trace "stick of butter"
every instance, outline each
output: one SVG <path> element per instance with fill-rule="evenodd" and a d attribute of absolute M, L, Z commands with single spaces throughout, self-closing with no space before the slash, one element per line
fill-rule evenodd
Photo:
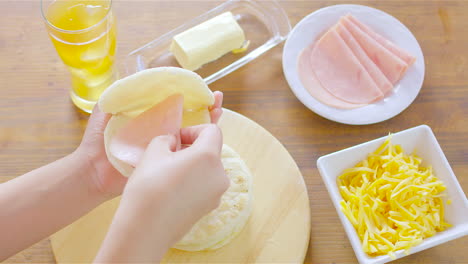
<path fill-rule="evenodd" d="M 245 38 L 244 32 L 235 19 L 231 12 L 225 12 L 192 28 L 180 33 L 173 38 L 170 49 L 180 65 L 184 68 L 192 71 L 197 69 L 207 63 L 215 60 L 232 50 L 238 49 L 244 44 Z"/>

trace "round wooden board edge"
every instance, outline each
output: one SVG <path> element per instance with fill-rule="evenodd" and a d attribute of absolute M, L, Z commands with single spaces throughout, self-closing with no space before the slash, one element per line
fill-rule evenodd
<path fill-rule="evenodd" d="M 265 135 L 268 135 L 272 141 L 279 145 L 288 155 L 294 163 L 296 169 L 302 177 L 301 176 L 301 181 L 308 199 L 307 204 L 308 204 L 307 209 L 307 218 L 309 219 L 309 223 L 307 226 L 307 237 L 309 238 L 305 244 L 301 258 L 304 262 L 310 242 L 311 223 L 310 204 L 310 199 L 308 195 L 307 188 L 301 171 L 294 159 L 285 146 L 273 135 L 269 131 L 259 124 L 253 120 L 239 113 L 229 109 L 223 107 L 223 114 L 227 113 L 230 115 L 236 116 L 239 118 L 244 119 L 249 122 L 254 126 L 263 131 Z M 222 123 L 223 115 L 221 118 L 218 123 L 221 129 L 223 129 Z"/>

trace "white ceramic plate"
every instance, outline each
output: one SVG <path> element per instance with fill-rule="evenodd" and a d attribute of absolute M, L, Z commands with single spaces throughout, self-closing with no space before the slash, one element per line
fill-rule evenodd
<path fill-rule="evenodd" d="M 296 25 L 287 39 L 283 52 L 283 70 L 290 87 L 298 99 L 308 108 L 318 114 L 328 119 L 341 123 L 356 125 L 361 125 L 382 122 L 399 114 L 412 103 L 420 91 L 424 78 L 425 67 L 423 53 L 416 39 L 406 27 L 394 17 L 382 11 L 370 7 L 358 5 L 334 5 L 316 11 L 307 16 Z M 336 23 L 340 17 L 350 13 L 377 32 L 416 57 L 416 62 L 408 70 L 406 74 L 400 82 L 396 84 L 392 93 L 384 99 L 376 103 L 363 107 L 349 110 L 333 108 L 322 103 L 309 94 L 300 81 L 297 69 L 297 59 L 302 50 L 317 40 L 319 36 Z"/>

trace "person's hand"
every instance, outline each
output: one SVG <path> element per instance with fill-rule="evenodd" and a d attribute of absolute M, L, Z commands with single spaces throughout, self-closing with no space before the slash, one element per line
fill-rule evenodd
<path fill-rule="evenodd" d="M 229 180 L 225 173 L 221 160 L 222 138 L 221 132 L 218 126 L 213 124 L 208 124 L 181 129 L 181 142 L 177 142 L 177 138 L 172 135 L 160 136 L 153 139 L 144 153 L 143 157 L 130 177 L 123 193 L 121 201 L 107 235 L 95 259 L 95 263 L 112 263 L 116 262 L 137 263 L 157 263 L 171 246 L 181 239 L 200 218 L 218 206 L 222 195 L 229 186 Z M 177 145 L 181 143 L 189 146 L 181 150 L 176 150 Z"/>
<path fill-rule="evenodd" d="M 91 115 L 81 143 L 76 152 L 86 160 L 87 166 L 89 166 L 94 173 L 86 176 L 90 178 L 86 180 L 92 185 L 90 189 L 98 191 L 109 198 L 117 196 L 121 194 L 127 181 L 127 178 L 121 175 L 108 161 L 104 146 L 104 131 L 111 116 L 110 114 L 103 113 L 96 104 Z M 222 114 L 223 94 L 218 91 L 214 92 L 215 101 L 214 105 L 210 108 L 211 122 L 216 124 Z"/>
<path fill-rule="evenodd" d="M 96 104 L 90 117 L 83 137 L 81 143 L 76 152 L 84 158 L 93 173 L 83 176 L 88 177 L 88 181 L 91 185 L 91 189 L 96 191 L 110 198 L 114 197 L 121 194 L 127 181 L 127 178 L 123 176 L 112 166 L 107 157 L 104 145 L 104 131 L 111 116 L 112 115 L 102 112 Z"/>
<path fill-rule="evenodd" d="M 181 143 L 190 146 L 176 152 L 176 136 L 158 136 L 151 142 L 139 164 L 130 178 L 124 193 L 123 199 L 137 200 L 157 209 L 149 211 L 157 212 L 157 214 L 152 213 L 148 217 L 158 218 L 167 224 L 168 235 L 167 240 L 170 245 L 177 242 L 200 218 L 218 206 L 222 195 L 227 189 L 229 185 L 229 180 L 225 173 L 221 160 L 222 135 L 218 125 L 202 125 L 181 129 Z"/>

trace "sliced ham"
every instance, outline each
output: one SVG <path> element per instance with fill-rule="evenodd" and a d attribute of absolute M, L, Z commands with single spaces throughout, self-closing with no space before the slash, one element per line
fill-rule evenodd
<path fill-rule="evenodd" d="M 361 47 L 357 41 L 341 22 L 335 27 L 340 36 L 348 46 L 356 57 L 366 70 L 384 95 L 390 92 L 393 88 L 392 84 L 386 77 L 373 61 L 368 57 L 366 53 Z"/>
<path fill-rule="evenodd" d="M 371 37 L 374 39 L 388 50 L 398 57 L 404 61 L 410 66 L 415 62 L 416 58 L 410 54 L 406 51 L 395 45 L 395 44 L 384 37 L 377 33 L 366 25 L 361 22 L 356 18 L 350 14 L 345 17 L 346 18 L 356 26 L 366 33 Z"/>
<path fill-rule="evenodd" d="M 393 84 L 397 83 L 405 73 L 408 67 L 408 64 L 397 56 L 395 55 L 369 35 L 363 31 L 357 26 L 344 16 L 340 21 L 353 36 L 358 42 L 362 48 L 373 62 L 377 65 L 390 82 Z"/>
<path fill-rule="evenodd" d="M 146 148 L 153 138 L 157 136 L 171 134 L 176 135 L 178 138 L 182 120 L 183 106 L 183 95 L 177 94 L 169 97 L 155 106 L 132 119 L 118 131 L 110 143 L 109 149 L 112 155 L 118 159 L 134 167 L 135 167 L 141 158 Z"/>
<path fill-rule="evenodd" d="M 332 107 L 343 109 L 351 109 L 361 107 L 367 104 L 354 104 L 341 100 L 333 95 L 327 90 L 323 87 L 317 79 L 314 72 L 311 67 L 311 53 L 315 45 L 311 45 L 302 51 L 298 59 L 298 64 L 297 66 L 300 79 L 304 87 L 314 98 L 323 103 Z"/>
<path fill-rule="evenodd" d="M 357 20 L 353 15 L 348 15 L 341 18 L 337 24 L 330 29 L 317 41 L 304 49 L 298 57 L 298 75 L 305 89 L 320 102 L 333 107 L 343 109 L 351 109 L 364 106 L 379 100 L 392 91 L 394 85 L 401 79 L 408 69 L 415 61 L 415 57 L 397 46 Z"/>
<path fill-rule="evenodd" d="M 312 70 L 319 81 L 324 88 L 333 95 L 344 101 L 354 104 L 367 104 L 379 100 L 383 98 L 383 94 L 377 86 L 369 74 L 340 36 L 334 27 L 332 28 L 320 39 L 314 47 L 311 53 L 311 66 Z"/>

